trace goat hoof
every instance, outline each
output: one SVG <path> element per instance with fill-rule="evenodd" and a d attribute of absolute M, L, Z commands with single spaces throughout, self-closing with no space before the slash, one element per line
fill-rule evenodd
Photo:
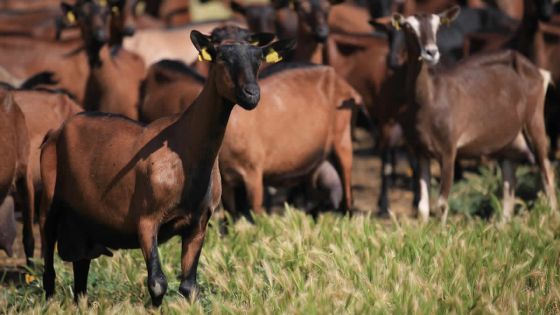
<path fill-rule="evenodd" d="M 167 282 L 164 276 L 160 276 L 158 277 L 152 277 L 154 278 L 148 280 L 148 286 L 150 295 L 152 300 L 152 304 L 155 306 L 160 306 L 162 302 L 164 296 L 167 290 Z"/>
<path fill-rule="evenodd" d="M 198 296 L 199 291 L 196 283 L 191 281 L 185 281 L 180 284 L 179 290 L 182 295 L 187 299 L 196 299 Z"/>
<path fill-rule="evenodd" d="M 153 308 L 154 307 L 160 307 L 162 303 L 163 299 L 163 295 L 158 297 L 152 297 L 151 299 Z"/>
<path fill-rule="evenodd" d="M 46 273 L 43 275 L 43 285 L 45 293 L 45 299 L 48 300 L 53 296 L 55 292 L 54 282 L 54 276 Z"/>

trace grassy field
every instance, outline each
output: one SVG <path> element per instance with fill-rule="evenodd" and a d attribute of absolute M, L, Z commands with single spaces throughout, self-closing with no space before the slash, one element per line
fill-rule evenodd
<path fill-rule="evenodd" d="M 560 215 L 549 210 L 542 196 L 538 195 L 533 201 L 518 205 L 520 212 L 510 224 L 504 225 L 472 215 L 478 207 L 499 207 L 499 202 L 482 200 L 496 200 L 498 178 L 495 169 L 482 169 L 482 175 L 471 175 L 455 188 L 453 206 L 471 210 L 453 216 L 449 224 L 443 228 L 436 219 L 423 227 L 414 220 L 382 221 L 363 216 L 350 218 L 332 214 L 322 215 L 316 223 L 301 211 L 287 208 L 284 214 L 258 218 L 257 226 L 251 226 L 244 221 L 238 222 L 228 236 L 220 237 L 214 220 L 210 229 L 199 266 L 199 280 L 202 290 L 199 300 L 193 303 L 184 300 L 177 291 L 179 266 L 179 241 L 175 239 L 160 247 L 164 269 L 171 287 L 160 310 L 149 307 L 144 261 L 139 250 L 115 252 L 115 257 L 95 260 L 89 277 L 89 306 L 84 300 L 78 307 L 72 303 L 71 266 L 57 260 L 57 293 L 52 302 L 45 303 L 40 281 L 35 280 L 29 284 L 4 286 L 0 291 L 0 313 L 59 313 L 63 311 L 74 313 L 124 314 L 149 313 L 247 313 L 251 314 L 306 313 L 369 313 L 424 314 L 459 313 L 560 314 L 560 278 L 558 273 L 560 260 Z M 535 180 L 525 169 L 520 171 L 521 188 Z M 39 277 L 41 265 L 31 272 Z"/>

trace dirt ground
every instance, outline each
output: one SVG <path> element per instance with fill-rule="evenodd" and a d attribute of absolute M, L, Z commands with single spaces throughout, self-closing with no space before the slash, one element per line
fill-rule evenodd
<path fill-rule="evenodd" d="M 360 129 L 356 131 L 356 140 L 354 143 L 354 155 L 352 179 L 354 198 L 354 205 L 356 209 L 365 214 L 369 213 L 374 214 L 378 213 L 377 200 L 380 188 L 380 159 L 374 155 L 373 141 L 367 132 Z M 411 180 L 403 179 L 407 176 L 398 176 L 390 195 L 391 209 L 396 216 L 406 216 L 412 214 L 412 193 L 409 188 Z M 14 257 L 9 257 L 2 251 L 0 251 L 0 266 L 4 269 L 11 269 L 25 264 L 25 257 L 22 245 L 22 227 L 21 220 L 18 220 L 18 235 L 14 245 Z M 400 158 L 397 168 L 397 174 L 403 175 L 408 172 L 408 164 L 404 158 Z M 40 238 L 37 224 L 34 228 L 36 245 L 34 257 L 40 257 Z"/>

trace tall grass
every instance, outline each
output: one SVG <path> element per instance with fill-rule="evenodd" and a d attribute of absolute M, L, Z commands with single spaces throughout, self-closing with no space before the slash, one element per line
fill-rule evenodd
<path fill-rule="evenodd" d="M 203 251 L 199 268 L 199 283 L 202 289 L 198 302 L 185 301 L 177 291 L 178 284 L 180 244 L 177 238 L 160 247 L 163 267 L 168 279 L 170 289 L 160 309 L 151 308 L 146 285 L 146 272 L 141 253 L 137 250 L 115 252 L 115 257 L 97 259 L 92 264 L 89 281 L 89 304 L 84 300 L 76 307 L 72 301 L 72 279 L 71 266 L 56 259 L 57 293 L 51 302 L 45 303 L 40 281 L 35 281 L 27 285 L 10 285 L 0 290 L 0 313 L 90 313 L 111 314 L 154 313 L 177 314 L 225 313 L 272 314 L 284 313 L 337 314 L 353 313 L 384 314 L 505 313 L 560 314 L 560 215 L 549 210 L 543 197 L 539 196 L 508 224 L 504 225 L 470 215 L 455 215 L 445 228 L 435 220 L 426 225 L 419 225 L 414 219 L 395 222 L 380 221 L 367 217 L 343 217 L 333 214 L 322 215 L 316 222 L 301 212 L 290 208 L 281 216 L 258 217 L 256 226 L 251 226 L 244 221 L 238 222 L 224 238 L 219 236 L 216 222 L 212 221 Z M 488 174 L 469 178 L 462 184 L 472 188 L 457 187 L 453 207 L 461 207 L 461 198 L 475 194 L 480 178 L 495 180 L 497 172 L 488 169 Z M 39 277 L 40 266 L 33 272 Z"/>

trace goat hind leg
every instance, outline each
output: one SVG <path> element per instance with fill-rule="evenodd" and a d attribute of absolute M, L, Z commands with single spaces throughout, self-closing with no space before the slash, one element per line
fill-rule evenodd
<path fill-rule="evenodd" d="M 343 195 L 342 210 L 346 213 L 351 213 L 353 201 L 351 182 L 351 177 L 353 158 L 352 144 L 350 132 L 350 127 L 349 125 L 338 142 L 334 146 L 334 154 L 337 164 L 337 168 L 339 172 L 339 175 L 343 185 Z"/>
<path fill-rule="evenodd" d="M 55 289 L 55 279 L 56 275 L 54 267 L 54 254 L 56 239 L 57 219 L 57 215 L 53 208 L 49 210 L 46 214 L 44 226 L 44 235 L 43 233 L 44 240 L 43 242 L 44 246 L 43 250 L 44 256 L 43 287 L 45 291 L 46 300 L 54 295 Z"/>
<path fill-rule="evenodd" d="M 74 298 L 75 302 L 78 302 L 80 297 L 85 297 L 87 293 L 87 282 L 90 264 L 91 260 L 89 259 L 84 259 L 73 262 L 74 284 Z"/>
<path fill-rule="evenodd" d="M 33 233 L 35 196 L 34 191 L 33 184 L 30 172 L 17 180 L 16 185 L 19 198 L 16 198 L 22 206 L 23 218 L 24 218 L 23 231 L 23 242 L 27 265 L 29 266 L 33 265 L 31 259 L 33 255 L 35 245 L 35 241 Z"/>
<path fill-rule="evenodd" d="M 553 211 L 557 211 L 557 200 L 555 188 L 554 172 L 547 155 L 548 147 L 548 142 L 545 130 L 544 118 L 542 114 L 536 113 L 528 126 L 527 131 L 529 137 L 532 142 L 539 167 L 544 188 L 548 198 L 549 198 L 549 204 Z"/>

